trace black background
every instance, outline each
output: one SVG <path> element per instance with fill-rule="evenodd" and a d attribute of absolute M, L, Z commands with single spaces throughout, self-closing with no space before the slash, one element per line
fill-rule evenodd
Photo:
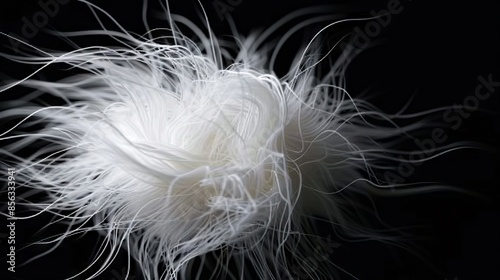
<path fill-rule="evenodd" d="M 438 181 L 470 189 L 485 195 L 488 199 L 479 199 L 455 193 L 433 193 L 406 197 L 377 199 L 377 206 L 384 220 L 395 227 L 423 226 L 408 232 L 423 238 L 415 241 L 426 261 L 405 251 L 374 242 L 344 243 L 331 258 L 340 267 L 361 279 L 500 279 L 500 258 L 499 153 L 490 151 L 466 150 L 445 155 L 417 168 L 408 181 Z M 500 81 L 500 10 L 498 1 L 438 1 L 402 1 L 403 12 L 392 16 L 391 22 L 371 41 L 375 45 L 356 57 L 347 73 L 347 88 L 354 97 L 367 90 L 372 102 L 386 112 L 396 112 L 414 95 L 414 100 L 408 110 L 412 112 L 463 103 L 464 99 L 473 94 L 478 82 L 477 77 L 493 75 L 493 80 Z M 230 11 L 239 31 L 243 34 L 268 27 L 279 19 L 297 9 L 315 5 L 336 4 L 330 11 L 325 9 L 326 14 L 342 14 L 348 17 L 363 17 L 387 7 L 387 1 L 264 1 L 243 0 Z M 82 269 L 88 264 L 99 236 L 90 233 L 80 238 L 72 238 L 49 255 L 23 267 L 17 267 L 18 272 L 1 279 L 52 280 L 68 277 Z M 463 140 L 481 142 L 495 147 L 500 141 L 499 88 L 491 97 L 480 103 L 481 110 L 473 112 L 456 131 L 443 125 L 449 137 L 445 144 Z M 59 6 L 60 11 L 48 20 L 47 28 L 64 31 L 99 29 L 96 21 L 85 5 L 74 1 Z M 41 9 L 37 1 L 1 1 L 0 6 L 0 31 L 22 36 L 23 17 L 30 18 Z M 127 29 L 141 33 L 145 31 L 141 17 L 142 1 L 104 1 L 98 5 L 106 10 Z M 17 222 L 16 237 L 18 244 L 28 244 L 47 234 L 36 235 L 36 231 L 49 221 L 50 217 L 42 216 L 36 219 Z M 279 74 L 287 69 L 286 54 L 292 54 L 319 29 L 319 24 L 302 31 L 289 42 L 276 69 Z M 70 46 L 59 39 L 40 30 L 36 36 L 26 39 L 31 44 L 51 49 L 70 50 Z M 212 1 L 202 1 L 216 35 L 229 34 L 228 20 L 220 20 Z M 18 65 L 1 58 L 0 75 L 20 79 L 36 68 Z M 199 25 L 196 1 L 171 1 L 172 11 L 185 16 Z M 109 269 L 99 279 L 119 279 L 126 264 L 126 254 L 121 254 Z M 363 29 L 364 23 L 349 23 L 327 31 L 333 34 L 345 34 L 357 26 Z M 18 252 L 18 264 L 46 248 L 40 247 Z M 21 88 L 0 93 L 1 100 L 11 100 L 27 92 Z M 76 42 L 82 45 L 109 44 L 96 37 Z M 0 35 L 1 52 L 11 53 L 9 39 Z M 37 78 L 57 78 L 68 74 L 57 71 L 45 73 Z M 166 26 L 162 21 L 152 18 L 151 26 Z M 48 233 L 64 230 L 64 225 L 56 225 Z M 2 238 L 1 255 L 6 253 L 6 240 Z M 2 261 L 0 276 L 6 272 L 6 262 Z M 355 279 L 340 273 L 340 279 Z M 151 3 L 152 11 L 158 8 L 155 3 Z M 141 279 L 138 273 L 135 279 Z"/>

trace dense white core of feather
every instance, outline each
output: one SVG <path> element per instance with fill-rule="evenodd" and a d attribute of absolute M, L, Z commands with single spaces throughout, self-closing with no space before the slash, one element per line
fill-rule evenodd
<path fill-rule="evenodd" d="M 282 143 L 285 114 L 281 91 L 275 88 L 264 78 L 252 72 L 218 72 L 202 81 L 192 81 L 181 85 L 177 93 L 161 87 L 152 88 L 142 84 L 146 76 L 138 84 L 135 76 L 143 74 L 140 69 L 120 69 L 120 79 L 109 84 L 122 100 L 109 104 L 103 111 L 103 117 L 97 121 L 87 118 L 81 120 L 87 128 L 81 142 L 88 143 L 86 153 L 79 155 L 85 158 L 98 158 L 101 166 L 109 169 L 98 178 L 104 184 L 96 187 L 108 190 L 91 192 L 90 196 L 102 194 L 114 197 L 108 201 L 122 203 L 115 208 L 105 204 L 106 199 L 94 197 L 93 202 L 104 201 L 90 212 L 104 206 L 113 212 L 113 219 L 121 223 L 138 222 L 146 234 L 165 238 L 164 243 L 179 246 L 183 241 L 200 239 L 204 246 L 186 246 L 184 252 L 201 248 L 212 250 L 223 244 L 232 243 L 240 236 L 265 229 L 262 225 L 269 224 L 276 213 L 280 189 L 288 184 Z M 93 164 L 93 160 L 79 162 Z"/>

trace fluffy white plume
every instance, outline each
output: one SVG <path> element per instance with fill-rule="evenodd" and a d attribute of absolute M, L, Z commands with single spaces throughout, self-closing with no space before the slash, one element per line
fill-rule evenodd
<path fill-rule="evenodd" d="M 19 124 L 45 127 L 35 133 L 11 135 L 16 126 L 0 135 L 2 139 L 18 139 L 3 149 L 3 154 L 13 153 L 35 142 L 48 143 L 31 157 L 19 160 L 22 179 L 29 188 L 49 193 L 49 201 L 36 204 L 44 211 L 64 214 L 63 219 L 71 223 L 68 231 L 53 241 L 59 241 L 72 234 L 93 230 L 101 232 L 106 240 L 98 257 L 101 261 L 89 278 L 100 274 L 110 263 L 120 248 L 124 247 L 139 264 L 146 279 L 249 279 L 253 276 L 259 279 L 290 279 L 296 277 L 293 267 L 298 266 L 313 279 L 329 279 L 333 273 L 331 266 L 313 267 L 303 259 L 315 249 L 308 234 L 314 234 L 313 217 L 319 217 L 332 223 L 335 231 L 365 232 L 351 217 L 350 200 L 342 191 L 363 193 L 388 184 L 377 180 L 373 171 L 383 159 L 397 160 L 397 152 L 390 150 L 390 142 L 420 124 L 400 128 L 392 124 L 391 117 L 381 113 L 365 101 L 351 98 L 344 88 L 344 72 L 349 54 L 332 65 L 329 72 L 320 76 L 316 66 L 326 62 L 313 41 L 295 58 L 288 74 L 283 77 L 274 75 L 272 58 L 279 52 L 279 48 L 272 51 L 263 44 L 264 36 L 238 37 L 233 47 L 222 47 L 210 32 L 204 33 L 181 16 L 172 16 L 170 37 L 134 36 L 124 31 L 95 31 L 87 33 L 111 36 L 121 43 L 121 47 L 86 47 L 67 53 L 41 53 L 39 57 L 16 57 L 20 62 L 43 65 L 64 64 L 80 69 L 86 73 L 55 82 L 27 79 L 4 87 L 4 89 L 21 84 L 66 100 L 66 106 L 28 106 L 2 111 L 2 117 L 26 117 Z M 198 35 L 193 41 L 180 33 L 175 24 L 186 24 Z M 207 263 L 206 257 L 212 253 L 216 255 L 216 265 Z M 200 273 L 207 265 L 214 273 L 209 277 Z M 80 226 L 92 218 L 92 226 Z M 109 256 L 102 253 L 110 249 Z"/>

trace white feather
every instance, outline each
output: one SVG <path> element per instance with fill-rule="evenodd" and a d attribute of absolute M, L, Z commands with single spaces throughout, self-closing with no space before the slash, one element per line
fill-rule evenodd
<path fill-rule="evenodd" d="M 362 227 L 351 219 L 350 200 L 340 193 L 346 189 L 361 193 L 380 186 L 392 186 L 377 179 L 373 171 L 384 157 L 397 162 L 397 154 L 386 144 L 392 139 L 421 125 L 400 128 L 392 125 L 392 117 L 381 113 L 366 101 L 354 99 L 345 91 L 344 72 L 347 62 L 341 59 L 324 75 L 318 77 L 316 68 L 323 58 L 316 52 L 315 41 L 296 57 L 288 74 L 283 77 L 274 75 L 270 58 L 275 56 L 257 35 L 240 37 L 235 59 L 211 36 L 206 36 L 184 18 L 173 16 L 174 22 L 187 24 L 199 37 L 194 41 L 187 38 L 172 25 L 172 40 L 138 38 L 125 32 L 100 31 L 92 33 L 113 36 L 123 42 L 123 48 L 90 47 L 68 52 L 16 58 L 27 63 L 71 65 L 87 72 L 55 83 L 29 79 L 15 83 L 41 90 L 67 100 L 64 106 L 19 108 L 3 111 L 2 116 L 30 116 L 21 123 L 35 119 L 46 128 L 32 134 L 10 137 L 11 130 L 1 134 L 2 139 L 19 139 L 4 150 L 17 151 L 41 139 L 49 143 L 36 154 L 19 162 L 28 187 L 50 193 L 50 200 L 38 206 L 44 211 L 72 213 L 63 218 L 72 225 L 57 241 L 75 233 L 93 230 L 101 232 L 107 238 L 101 253 L 110 248 L 109 256 L 99 254 L 102 262 L 91 278 L 101 273 L 110 263 L 119 249 L 124 246 L 139 264 L 146 279 L 205 279 L 196 273 L 205 266 L 203 256 L 215 251 L 221 258 L 212 278 L 248 279 L 250 263 L 260 279 L 287 279 L 295 277 L 290 260 L 294 258 L 313 279 L 329 279 L 333 274 L 331 266 L 313 268 L 303 259 L 315 249 L 306 241 L 314 231 L 310 217 L 319 216 L 337 225 L 334 230 L 366 233 Z M 226 266 L 225 257 L 233 262 L 237 273 L 231 274 Z M 385 126 L 370 124 L 369 119 L 387 121 Z M 82 228 L 78 226 L 89 219 L 93 219 L 93 226 Z M 193 269 L 194 260 L 201 257 L 202 261 Z"/>

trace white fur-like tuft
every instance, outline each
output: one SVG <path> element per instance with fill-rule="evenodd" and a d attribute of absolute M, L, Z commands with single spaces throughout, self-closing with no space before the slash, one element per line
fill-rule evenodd
<path fill-rule="evenodd" d="M 55 83 L 29 79 L 17 82 L 67 100 L 67 105 L 47 107 L 37 106 L 2 111 L 3 116 L 27 116 L 21 124 L 35 119 L 46 128 L 34 133 L 11 137 L 11 130 L 1 134 L 2 139 L 19 139 L 5 148 L 13 153 L 37 141 L 48 142 L 35 155 L 20 161 L 20 174 L 30 188 L 47 192 L 51 199 L 39 205 L 43 211 L 72 213 L 63 218 L 72 225 L 58 240 L 75 233 L 96 229 L 107 239 L 100 251 L 111 250 L 109 256 L 98 254 L 102 262 L 90 277 L 98 275 L 109 265 L 120 248 L 125 247 L 139 264 L 146 279 L 250 279 L 252 269 L 259 279 L 290 279 L 296 277 L 290 263 L 295 261 L 312 279 L 329 279 L 333 273 L 330 267 L 311 268 L 305 257 L 314 250 L 305 234 L 314 228 L 308 220 L 315 215 L 340 226 L 339 231 L 350 226 L 350 201 L 341 194 L 347 189 L 362 193 L 385 183 L 376 179 L 373 172 L 381 158 L 396 160 L 396 153 L 385 144 L 395 137 L 420 125 L 401 128 L 392 125 L 391 118 L 364 101 L 351 98 L 344 88 L 345 60 L 339 60 L 328 73 L 318 77 L 316 67 L 323 59 L 311 45 L 298 55 L 288 74 L 281 78 L 276 76 L 269 61 L 279 50 L 273 53 L 260 43 L 259 35 L 238 39 L 239 46 L 230 49 L 238 54 L 234 58 L 211 36 L 206 36 L 182 17 L 172 17 L 177 24 L 187 24 L 198 36 L 196 43 L 185 37 L 172 25 L 171 40 L 137 37 L 124 32 L 101 31 L 92 33 L 113 36 L 124 43 L 122 48 L 88 47 L 71 52 L 15 59 L 28 63 L 71 65 L 86 72 Z M 219 259 L 210 277 L 200 274 L 206 265 L 204 256 L 216 252 Z M 388 122 L 386 126 L 370 124 L 369 119 Z M 78 225 L 93 219 L 93 225 L 82 229 Z"/>

